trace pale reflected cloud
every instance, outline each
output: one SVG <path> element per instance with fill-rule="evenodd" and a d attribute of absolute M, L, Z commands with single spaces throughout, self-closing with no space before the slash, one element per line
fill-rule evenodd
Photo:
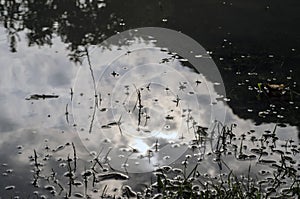
<path fill-rule="evenodd" d="M 235 115 L 222 99 L 221 95 L 217 92 L 218 86 L 215 82 L 211 82 L 204 74 L 197 74 L 195 70 L 184 65 L 185 60 L 174 59 L 170 53 L 157 47 L 156 42 L 151 42 L 138 38 L 131 41 L 129 46 L 121 47 L 113 45 L 102 49 L 95 47 L 90 47 L 90 58 L 96 85 L 96 94 L 98 98 L 98 108 L 95 104 L 95 93 L 90 66 L 85 58 L 81 67 L 73 64 L 69 61 L 65 50 L 66 46 L 56 39 L 54 47 L 34 47 L 28 48 L 25 42 L 20 42 L 17 53 L 9 53 L 0 29 L 0 54 L 6 54 L 0 58 L 1 67 L 0 80 L 0 129 L 1 133 L 0 148 L 0 157 L 11 164 L 19 175 L 23 173 L 25 179 L 31 179 L 30 167 L 28 157 L 33 154 L 33 150 L 38 151 L 41 157 L 49 153 L 52 158 L 49 162 L 45 161 L 44 170 L 49 171 L 61 164 L 57 159 L 66 157 L 72 153 L 71 147 L 66 147 L 67 141 L 76 143 L 78 156 L 82 157 L 81 170 L 85 169 L 86 161 L 94 158 L 89 152 L 97 155 L 101 150 L 100 159 L 108 158 L 113 168 L 125 172 L 133 172 L 132 177 L 138 173 L 150 172 L 161 165 L 170 165 L 175 161 L 174 167 L 180 167 L 182 158 L 187 154 L 193 154 L 188 148 L 188 143 L 195 138 L 194 127 L 198 125 L 209 128 L 208 133 L 216 120 L 226 124 L 236 123 L 239 125 L 233 130 L 237 137 L 253 129 L 253 136 L 260 138 L 264 130 L 273 130 L 275 124 L 263 124 L 256 127 L 251 120 L 244 120 Z M 298 140 L 296 127 L 288 126 L 285 128 L 277 127 L 278 143 L 282 144 L 289 140 Z M 199 171 L 215 176 L 219 174 L 219 168 L 213 158 L 207 157 L 199 166 Z M 227 158 L 227 164 L 234 170 L 240 173 L 247 172 L 249 161 L 241 162 L 232 156 Z M 35 93 L 42 94 L 57 94 L 60 98 L 34 101 L 24 100 L 28 96 Z M 208 146 L 205 152 L 214 154 L 217 134 L 213 137 L 208 136 L 213 146 Z M 124 181 L 106 181 L 110 185 L 119 187 L 123 185 Z M 66 104 L 69 108 L 69 125 L 66 120 Z M 70 102 L 70 87 L 74 92 L 74 100 Z M 143 110 L 141 121 L 138 125 L 139 110 Z M 17 145 L 22 145 L 22 155 L 18 154 Z M 138 90 L 140 94 L 142 107 L 139 108 Z M 268 166 L 258 165 L 254 169 L 259 170 Z M 23 186 L 21 182 L 16 182 L 17 187 L 28 188 Z M 46 144 L 50 147 L 51 151 L 45 151 Z M 60 147 L 67 150 L 52 151 Z M 197 57 L 197 59 L 209 59 L 206 57 Z M 198 85 L 196 81 L 203 82 Z"/>
<path fill-rule="evenodd" d="M 118 49 L 117 54 L 112 56 L 113 52 L 101 49 L 92 49 L 90 55 L 90 61 L 93 68 L 97 87 L 97 92 L 102 98 L 100 109 L 105 107 L 106 111 L 94 111 L 93 84 L 90 77 L 90 66 L 86 61 L 78 72 L 75 84 L 75 91 L 85 94 L 81 96 L 75 96 L 73 106 L 75 120 L 78 128 L 84 130 L 79 135 L 88 149 L 94 151 L 100 148 L 99 140 L 105 136 L 112 142 L 105 147 L 112 147 L 111 153 L 112 158 L 116 157 L 116 163 L 123 164 L 118 159 L 118 148 L 138 143 L 145 148 L 138 150 L 144 152 L 150 149 L 157 139 L 162 146 L 167 146 L 170 140 L 175 143 L 188 142 L 194 138 L 194 125 L 210 127 L 213 121 L 217 119 L 223 121 L 225 116 L 224 105 L 218 102 L 212 107 L 212 101 L 220 97 L 215 91 L 214 84 L 210 82 L 201 74 L 195 73 L 194 69 L 184 66 L 176 54 L 171 54 L 164 49 L 158 48 L 155 43 L 146 42 L 142 39 L 134 39 L 129 46 L 122 47 L 112 46 L 113 49 Z M 149 172 L 153 169 L 156 164 L 163 164 L 159 158 L 169 155 L 173 161 L 185 152 L 186 147 L 180 146 L 175 152 L 168 147 L 164 149 L 165 156 L 154 154 Z M 138 125 L 138 98 L 137 89 L 139 89 L 142 101 L 143 111 L 140 125 Z M 110 126 L 106 124 L 120 121 L 120 126 Z M 146 158 L 139 161 L 149 162 Z M 129 168 L 134 162 L 129 162 Z M 203 82 L 198 85 L 195 81 Z M 86 133 L 92 129 L 92 133 Z"/>

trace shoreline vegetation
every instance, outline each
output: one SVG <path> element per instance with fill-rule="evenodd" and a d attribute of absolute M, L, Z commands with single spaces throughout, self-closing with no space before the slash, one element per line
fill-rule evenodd
<path fill-rule="evenodd" d="M 37 195 L 43 192 L 57 197 L 66 198 L 167 198 L 287 198 L 297 198 L 300 193 L 300 178 L 297 158 L 300 148 L 293 143 L 293 140 L 289 140 L 284 144 L 280 143 L 276 133 L 277 124 L 272 131 L 265 131 L 259 138 L 252 135 L 253 131 L 238 136 L 233 132 L 236 124 L 228 126 L 217 122 L 213 129 L 215 136 L 215 144 L 211 147 L 207 142 L 209 133 L 204 130 L 195 133 L 195 139 L 189 143 L 189 148 L 186 154 L 178 160 L 178 164 L 167 165 L 154 169 L 148 182 L 144 183 L 144 188 L 136 190 L 126 183 L 131 180 L 131 174 L 126 172 L 126 166 L 124 166 L 124 171 L 118 171 L 111 167 L 109 154 L 90 154 L 91 160 L 85 160 L 84 164 L 79 163 L 82 159 L 78 157 L 75 145 L 71 142 L 52 150 L 48 149 L 49 153 L 42 153 L 34 150 L 33 154 L 30 158 L 33 175 L 32 185 L 38 189 L 44 190 L 40 192 L 36 192 L 36 196 L 43 198 L 43 195 Z M 47 168 L 47 163 L 53 160 L 56 152 L 69 149 L 67 157 L 58 159 L 59 165 L 54 165 L 51 169 Z M 203 173 L 203 164 L 207 161 L 212 161 L 219 172 L 217 175 L 213 176 L 207 173 Z M 246 168 L 244 173 L 238 174 L 229 164 L 231 158 L 243 162 Z M 247 142 L 252 142 L 259 147 L 249 149 L 243 144 Z M 260 165 L 268 166 L 269 170 L 258 170 L 254 168 Z M 112 184 L 107 182 L 118 182 L 122 186 L 111 188 Z M 267 158 L 275 154 L 279 160 Z M 207 147 L 203 152 L 203 146 Z"/>

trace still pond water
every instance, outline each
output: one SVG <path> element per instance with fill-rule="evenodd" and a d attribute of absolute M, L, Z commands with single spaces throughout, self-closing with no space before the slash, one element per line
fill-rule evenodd
<path fill-rule="evenodd" d="M 274 184 L 274 175 L 284 161 L 285 167 L 294 169 L 297 177 L 300 168 L 299 157 L 299 140 L 297 127 L 280 120 L 287 116 L 279 113 L 287 107 L 278 107 L 271 102 L 282 98 L 274 97 L 262 102 L 267 106 L 266 110 L 257 110 L 253 107 L 244 110 L 249 113 L 258 112 L 257 117 L 276 117 L 271 121 L 258 123 L 251 119 L 240 118 L 228 104 L 233 100 L 221 92 L 224 88 L 224 83 L 213 80 L 203 72 L 197 70 L 194 64 L 205 62 L 214 63 L 209 52 L 203 49 L 199 53 L 187 48 L 184 53 L 193 58 L 188 59 L 164 46 L 154 36 L 123 38 L 115 34 L 118 42 L 110 42 L 80 48 L 75 57 L 71 55 L 70 44 L 53 34 L 51 40 L 51 46 L 28 45 L 28 30 L 19 31 L 17 38 L 17 50 L 12 50 L 8 29 L 0 26 L 0 111 L 0 158 L 0 196 L 4 198 L 40 197 L 44 198 L 63 197 L 87 197 L 96 198 L 100 196 L 135 196 L 138 192 L 142 192 L 155 181 L 154 169 L 162 168 L 175 175 L 189 173 L 196 165 L 203 181 L 219 180 L 233 171 L 235 176 L 253 178 L 267 193 Z M 238 71 L 232 75 L 235 79 L 245 79 L 233 88 L 244 85 L 256 96 L 263 98 L 265 93 L 258 84 L 248 83 L 255 73 L 242 76 Z M 291 185 L 290 178 L 283 178 L 274 195 L 279 194 Z M 288 109 L 298 110 L 297 103 L 287 96 L 289 103 Z M 223 128 L 235 135 L 223 138 Z"/>

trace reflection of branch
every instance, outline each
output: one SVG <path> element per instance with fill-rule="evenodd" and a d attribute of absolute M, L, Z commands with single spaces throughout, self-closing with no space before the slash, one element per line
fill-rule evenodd
<path fill-rule="evenodd" d="M 35 148 L 34 150 L 34 159 L 35 163 L 34 164 L 36 168 L 37 171 L 40 171 L 38 162 L 38 158 Z"/>
<path fill-rule="evenodd" d="M 95 102 L 93 109 L 92 119 L 91 120 L 89 129 L 89 133 L 91 133 L 92 132 L 93 124 L 95 118 L 96 108 L 96 104 Z"/>
<path fill-rule="evenodd" d="M 73 174 L 71 166 L 71 163 L 69 163 L 73 160 L 71 159 L 70 158 L 68 154 L 67 160 L 68 172 L 67 176 L 69 179 L 69 183 L 68 181 L 69 187 L 68 197 L 71 197 L 72 189 L 72 184 L 74 183 Z"/>
<path fill-rule="evenodd" d="M 73 154 L 74 158 L 73 156 L 74 166 L 74 174 L 76 172 L 77 164 L 77 160 L 76 149 L 74 144 L 72 141 Z"/>
<path fill-rule="evenodd" d="M 95 118 L 96 108 L 98 108 L 98 97 L 96 87 L 95 79 L 93 70 L 90 58 L 88 51 L 88 50 L 86 47 L 85 50 L 87 58 L 90 71 L 93 83 L 94 91 L 95 102 L 94 104 L 92 117 L 89 129 L 89 133 L 91 133 L 92 132 L 93 124 Z"/>
<path fill-rule="evenodd" d="M 33 185 L 37 187 L 38 185 L 37 183 L 40 176 L 40 171 L 41 171 L 39 167 L 38 158 L 35 148 L 34 151 L 34 165 L 36 169 L 35 172 Z"/>
<path fill-rule="evenodd" d="M 140 90 L 137 90 L 138 100 L 138 127 L 140 125 L 141 121 L 141 116 L 142 112 L 141 114 L 142 107 L 141 100 L 141 94 Z"/>
<path fill-rule="evenodd" d="M 87 47 L 86 46 L 85 50 L 87 58 L 90 71 L 93 83 L 94 91 L 94 95 L 96 103 L 98 104 L 97 99 L 97 95 L 96 86 L 95 79 L 92 66 L 91 63 L 90 57 L 88 51 Z"/>
<path fill-rule="evenodd" d="M 135 85 L 133 86 L 135 87 L 137 94 L 137 101 L 136 101 L 132 111 L 133 113 L 136 108 L 138 105 L 138 126 L 140 125 L 141 121 L 142 110 L 141 97 L 141 93 L 139 89 L 137 89 Z"/>

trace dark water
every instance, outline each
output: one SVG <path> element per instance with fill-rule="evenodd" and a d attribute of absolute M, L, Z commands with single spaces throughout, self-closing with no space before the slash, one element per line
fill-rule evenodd
<path fill-rule="evenodd" d="M 87 197 L 96 198 L 104 194 L 121 195 L 127 184 L 135 191 L 141 191 L 153 181 L 152 170 L 165 165 L 183 169 L 181 163 L 191 156 L 190 166 L 201 160 L 198 169 L 206 177 L 217 177 L 229 171 L 223 164 L 222 171 L 214 155 L 218 148 L 219 139 L 215 119 L 227 125 L 236 124 L 234 131 L 236 136 L 228 150 L 233 152 L 222 160 L 238 175 L 246 175 L 251 164 L 253 177 L 262 180 L 272 177 L 276 168 L 273 164 L 282 160 L 281 150 L 292 159 L 289 164 L 299 177 L 299 94 L 300 30 L 297 24 L 299 17 L 297 13 L 298 1 L 290 0 L 285 2 L 279 1 L 192 1 L 188 3 L 180 1 L 42 1 L 0 1 L 1 22 L 0 33 L 0 105 L 1 159 L 0 196 L 4 198 L 15 197 L 23 198 L 48 197 Z M 148 26 L 169 28 L 186 34 L 202 45 L 207 52 L 201 54 L 186 50 L 197 61 L 208 59 L 215 62 L 224 82 L 216 82 L 213 78 L 195 70 L 191 61 L 170 52 L 158 44 L 155 38 L 134 37 L 124 43 L 119 39 L 117 43 L 101 43 L 121 31 Z M 197 151 L 191 150 L 196 125 L 210 128 L 206 140 Z M 259 92 L 258 84 L 284 84 L 285 95 L 268 95 Z M 236 146 L 241 154 L 249 155 L 244 160 L 234 153 Z M 278 193 L 292 183 L 287 178 L 286 183 L 278 188 Z M 277 142 L 267 140 L 274 130 Z M 263 158 L 259 154 L 261 148 L 265 149 Z M 226 97 L 222 91 L 221 86 L 225 87 Z M 266 190 L 271 183 L 264 183 Z"/>

